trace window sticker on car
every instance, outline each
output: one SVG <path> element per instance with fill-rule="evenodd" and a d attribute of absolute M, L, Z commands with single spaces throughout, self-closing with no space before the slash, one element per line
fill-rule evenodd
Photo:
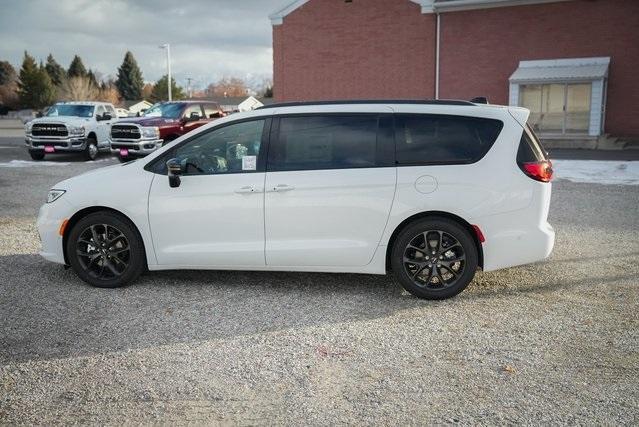
<path fill-rule="evenodd" d="M 242 170 L 256 170 L 256 156 L 243 156 L 242 159 Z"/>

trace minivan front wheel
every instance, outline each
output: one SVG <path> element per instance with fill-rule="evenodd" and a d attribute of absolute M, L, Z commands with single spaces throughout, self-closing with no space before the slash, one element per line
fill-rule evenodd
<path fill-rule="evenodd" d="M 445 218 L 428 218 L 414 222 L 401 231 L 396 239 L 392 250 L 391 259 L 392 268 L 396 277 L 404 289 L 418 297 L 428 299 L 442 299 L 449 298 L 463 291 L 473 278 L 477 268 L 478 260 L 477 248 L 469 232 L 462 226 L 456 222 Z"/>
<path fill-rule="evenodd" d="M 145 266 L 145 262 L 143 246 L 140 236 L 127 219 L 111 212 L 97 212 L 83 218 L 75 224 L 68 236 L 66 247 L 67 258 L 72 268 L 81 279 L 90 284 L 97 287 L 109 288 L 120 287 L 136 279 L 142 272 Z"/>

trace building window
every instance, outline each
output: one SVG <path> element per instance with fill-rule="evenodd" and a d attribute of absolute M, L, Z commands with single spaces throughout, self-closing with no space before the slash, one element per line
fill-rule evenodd
<path fill-rule="evenodd" d="M 588 134 L 590 121 L 592 83 L 555 83 L 553 84 L 525 84 L 519 86 L 519 105 L 530 110 L 529 124 L 536 132 L 554 134 Z"/>
<path fill-rule="evenodd" d="M 572 136 L 576 135 L 596 137 L 603 133 L 605 112 L 606 87 L 610 57 L 596 57 L 594 58 L 578 58 L 520 61 L 519 66 L 509 78 L 510 86 L 509 105 L 526 107 L 530 110 L 529 125 L 542 135 L 553 136 Z"/>

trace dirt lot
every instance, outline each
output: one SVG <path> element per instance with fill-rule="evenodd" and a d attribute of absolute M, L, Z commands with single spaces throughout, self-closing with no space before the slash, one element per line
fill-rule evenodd
<path fill-rule="evenodd" d="M 65 177 L 115 162 L 109 159 L 93 164 L 69 157 L 52 158 L 53 165 L 9 162 L 28 159 L 18 140 L 0 139 L 0 320 L 0 423 L 50 424 L 87 423 L 217 422 L 227 424 L 326 424 L 525 423 L 635 424 L 639 423 L 639 186 L 578 184 L 559 180 L 555 182 L 550 219 L 557 232 L 556 250 L 547 262 L 479 275 L 469 288 L 455 299 L 439 302 L 420 301 L 402 292 L 390 276 L 241 272 L 162 272 L 148 274 L 128 288 L 108 290 L 90 288 L 62 267 L 45 262 L 37 255 L 38 240 L 34 226 L 36 212 L 49 187 Z"/>

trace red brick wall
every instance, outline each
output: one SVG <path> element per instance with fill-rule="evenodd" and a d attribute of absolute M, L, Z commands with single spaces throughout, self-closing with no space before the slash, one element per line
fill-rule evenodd
<path fill-rule="evenodd" d="M 355 0 L 351 3 L 346 3 L 342 0 L 312 0 L 285 17 L 283 25 L 273 26 L 274 70 L 274 96 L 277 101 L 373 98 L 432 98 L 434 94 L 434 65 L 435 21 L 433 15 L 420 14 L 420 6 L 407 0 Z"/>
<path fill-rule="evenodd" d="M 440 96 L 444 98 L 468 98 L 479 95 L 487 95 L 491 103 L 508 104 L 508 78 L 517 67 L 520 60 L 550 59 L 607 56 L 611 57 L 609 72 L 607 109 L 605 123 L 605 132 L 618 136 L 639 136 L 639 0 L 581 0 L 546 4 L 477 10 L 446 13 L 441 16 L 441 63 Z"/>
<path fill-rule="evenodd" d="M 441 17 L 442 29 L 440 97 L 468 99 L 485 94 L 492 103 L 508 103 L 508 78 L 522 60 L 607 56 L 611 57 L 605 131 L 616 136 L 639 136 L 639 0 L 577 0 L 564 2 L 444 13 Z M 312 0 L 284 18 L 283 25 L 273 26 L 274 68 L 274 92 L 277 101 L 373 98 L 434 98 L 435 14 L 421 14 L 419 5 L 407 0 L 353 0 L 351 4 L 340 0 Z"/>

